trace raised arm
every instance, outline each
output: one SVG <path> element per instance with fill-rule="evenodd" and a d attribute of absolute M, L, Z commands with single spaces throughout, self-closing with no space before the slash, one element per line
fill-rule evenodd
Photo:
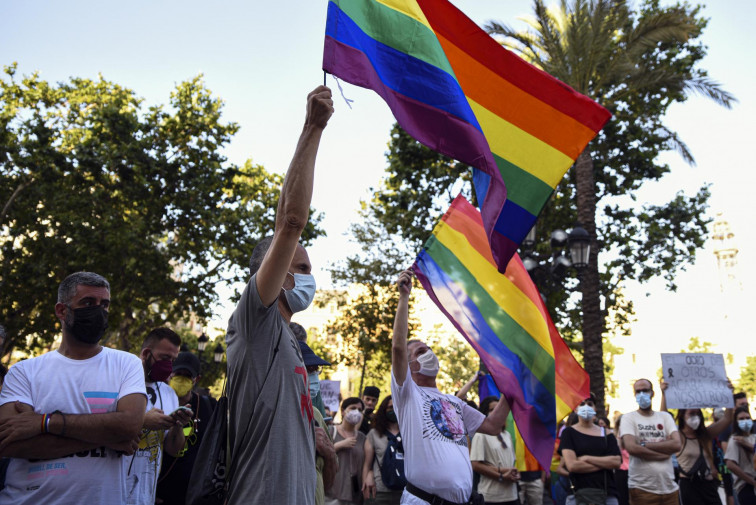
<path fill-rule="evenodd" d="M 461 389 L 454 395 L 463 400 L 466 400 L 467 394 L 478 379 L 478 376 L 483 372 L 475 372 L 475 373 Z"/>
<path fill-rule="evenodd" d="M 405 270 L 399 276 L 397 283 L 397 288 L 399 292 L 399 299 L 394 324 L 392 340 L 392 371 L 398 385 L 402 386 L 406 379 L 408 363 L 407 353 L 408 315 L 409 296 L 412 288 L 412 279 L 413 275 L 411 270 Z"/>
<path fill-rule="evenodd" d="M 661 394 L 660 407 L 659 411 L 668 412 L 666 398 L 666 391 L 668 387 L 668 383 L 662 378 L 660 381 L 660 388 Z"/>
<path fill-rule="evenodd" d="M 308 95 L 306 120 L 293 157 L 284 180 L 277 209 L 273 241 L 258 271 L 256 279 L 257 289 L 263 304 L 267 307 L 277 300 L 302 233 L 307 223 L 312 198 L 315 160 L 323 131 L 333 111 L 333 105 L 330 88 L 319 86 Z"/>
<path fill-rule="evenodd" d="M 510 407 L 504 396 L 502 395 L 495 408 L 485 419 L 476 432 L 492 435 L 496 435 L 500 433 L 505 423 L 510 411 Z"/>

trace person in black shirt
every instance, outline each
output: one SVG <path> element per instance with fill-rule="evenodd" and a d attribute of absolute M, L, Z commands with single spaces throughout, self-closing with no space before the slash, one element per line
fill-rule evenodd
<path fill-rule="evenodd" d="M 199 394 L 193 391 L 200 378 L 200 362 L 198 357 L 189 352 L 180 352 L 173 364 L 173 375 L 169 382 L 179 398 L 179 405 L 189 405 L 195 414 L 191 424 L 184 427 L 185 443 L 184 449 L 175 457 L 165 454 L 158 482 L 156 494 L 156 504 L 171 505 L 184 505 L 186 501 L 186 493 L 192 470 L 205 428 L 205 423 L 209 422 L 217 402 L 213 398 Z"/>
<path fill-rule="evenodd" d="M 559 451 L 570 474 L 569 476 L 574 492 L 583 489 L 603 490 L 606 496 L 605 503 L 609 505 L 618 505 L 618 494 L 614 479 L 613 470 L 621 466 L 621 457 L 617 440 L 613 434 L 607 434 L 605 430 L 592 422 L 596 416 L 594 396 L 591 396 L 583 401 L 577 409 L 579 423 L 565 429 L 561 435 Z M 575 505 L 576 499 L 574 494 L 567 497 L 566 505 Z"/>

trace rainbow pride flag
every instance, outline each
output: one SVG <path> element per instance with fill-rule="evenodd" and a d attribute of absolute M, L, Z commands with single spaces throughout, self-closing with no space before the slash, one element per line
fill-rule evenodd
<path fill-rule="evenodd" d="M 504 48 L 447 0 L 329 0 L 323 63 L 324 70 L 350 83 L 376 91 L 389 105 L 399 124 L 413 137 L 430 148 L 474 167 L 473 180 L 489 242 L 499 271 L 503 271 L 560 180 L 586 146 L 611 116 L 607 110 Z"/>
<path fill-rule="evenodd" d="M 565 415 L 589 395 L 588 376 L 575 360 L 553 325 L 539 293 L 517 255 L 513 257 L 504 273 L 499 273 L 486 237 L 481 215 L 463 196 L 458 196 L 436 227 L 413 265 L 413 270 L 429 296 L 474 348 L 492 376 L 496 385 L 511 406 L 513 417 L 525 446 L 544 468 L 549 468 L 555 439 L 558 416 Z"/>

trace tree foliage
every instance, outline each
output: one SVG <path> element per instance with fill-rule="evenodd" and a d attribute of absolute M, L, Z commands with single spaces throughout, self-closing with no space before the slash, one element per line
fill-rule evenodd
<path fill-rule="evenodd" d="M 756 398 L 756 356 L 750 356 L 746 358 L 746 365 L 742 367 L 738 384 L 738 390 L 746 392 L 748 398 Z"/>
<path fill-rule="evenodd" d="M 17 78 L 15 65 L 6 67 L 0 83 L 0 322 L 9 330 L 5 351 L 28 347 L 31 352 L 50 345 L 58 330 L 53 311 L 59 282 L 70 273 L 82 270 L 96 271 L 110 280 L 113 300 L 106 341 L 123 349 L 133 348 L 148 329 L 157 325 L 177 322 L 193 313 L 202 321 L 211 316 L 219 284 L 245 279 L 250 251 L 258 239 L 272 231 L 281 178 L 248 161 L 241 167 L 228 162 L 222 151 L 240 127 L 222 121 L 223 102 L 211 94 L 199 76 L 177 85 L 167 105 L 145 106 L 135 92 L 100 77 L 95 80 L 76 78 L 55 85 L 34 75 Z M 304 235 L 306 241 L 321 233 L 316 215 Z"/>

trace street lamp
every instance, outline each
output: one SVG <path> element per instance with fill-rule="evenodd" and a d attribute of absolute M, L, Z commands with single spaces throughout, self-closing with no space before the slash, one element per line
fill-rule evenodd
<path fill-rule="evenodd" d="M 203 332 L 200 336 L 197 341 L 197 347 L 200 354 L 204 351 L 206 347 L 209 340 L 209 339 L 205 333 Z"/>
<path fill-rule="evenodd" d="M 572 263 L 579 271 L 587 266 L 590 253 L 590 235 L 578 222 L 569 234 L 568 238 L 570 254 Z"/>
<path fill-rule="evenodd" d="M 215 346 L 214 353 L 214 362 L 219 364 L 222 360 L 225 352 L 223 346 L 219 343 Z"/>
<path fill-rule="evenodd" d="M 588 233 L 578 222 L 569 233 L 559 229 L 554 230 L 550 235 L 551 257 L 540 262 L 535 253 L 536 225 L 533 226 L 522 243 L 522 259 L 523 265 L 540 289 L 549 293 L 562 286 L 563 280 L 571 268 L 575 267 L 579 277 L 580 273 L 587 264 L 590 251 L 590 237 Z"/>

